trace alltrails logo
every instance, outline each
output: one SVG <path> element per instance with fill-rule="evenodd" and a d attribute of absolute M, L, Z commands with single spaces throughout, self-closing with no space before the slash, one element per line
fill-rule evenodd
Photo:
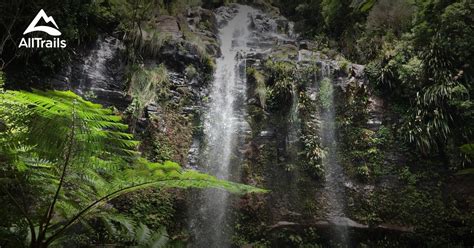
<path fill-rule="evenodd" d="M 33 20 L 23 33 L 23 35 L 33 32 L 42 32 L 46 33 L 51 36 L 60 36 L 61 34 L 55 21 L 53 17 L 47 16 L 47 15 L 42 8 Z M 30 38 L 22 38 L 19 45 L 19 48 L 66 48 L 66 41 L 59 38 L 48 39 L 38 38 L 34 38 L 28 37 Z M 38 23 L 42 18 L 45 23 L 51 23 L 55 27 L 45 26 L 37 26 Z"/>

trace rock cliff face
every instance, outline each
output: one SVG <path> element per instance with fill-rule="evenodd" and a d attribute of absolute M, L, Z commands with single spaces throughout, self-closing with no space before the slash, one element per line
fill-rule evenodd
<path fill-rule="evenodd" d="M 125 61 L 124 53 L 125 47 L 122 41 L 114 37 L 105 35 L 100 37 L 93 43 L 80 50 L 79 53 L 69 65 L 63 67 L 63 70 L 52 79 L 50 81 L 53 88 L 64 90 L 72 90 L 81 95 L 89 99 L 93 99 L 99 103 L 109 106 L 114 106 L 123 110 L 127 107 L 128 103 L 125 92 L 126 87 L 125 78 Z"/>

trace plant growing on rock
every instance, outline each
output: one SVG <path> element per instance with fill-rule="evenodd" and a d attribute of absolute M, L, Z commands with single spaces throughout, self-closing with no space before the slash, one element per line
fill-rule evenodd
<path fill-rule="evenodd" d="M 266 88 L 265 78 L 263 74 L 254 68 L 252 67 L 247 70 L 247 73 L 250 78 L 255 84 L 255 95 L 259 101 L 260 106 L 264 109 L 266 108 L 266 103 L 268 91 L 267 86 Z"/>
<path fill-rule="evenodd" d="M 128 94 L 132 97 L 132 102 L 129 106 L 126 111 L 132 115 L 132 129 L 135 129 L 136 120 L 142 117 L 144 109 L 146 106 L 159 100 L 164 101 L 168 99 L 170 95 L 169 88 L 169 80 L 167 68 L 162 64 L 158 66 L 150 69 L 140 66 L 134 68 L 129 80 Z"/>
<path fill-rule="evenodd" d="M 318 96 L 320 106 L 321 106 L 323 110 L 327 111 L 331 107 L 333 103 L 333 98 L 332 100 L 333 94 L 333 86 L 331 80 L 327 78 L 324 78 L 321 82 L 321 83 Z"/>
<path fill-rule="evenodd" d="M 295 65 L 291 63 L 285 62 L 274 62 L 269 60 L 265 63 L 265 67 L 268 72 L 269 77 L 268 82 L 269 89 L 268 94 L 268 106 L 273 109 L 286 109 L 290 106 L 287 103 L 291 102 L 292 99 L 296 93 L 295 88 L 296 84 L 294 74 Z"/>

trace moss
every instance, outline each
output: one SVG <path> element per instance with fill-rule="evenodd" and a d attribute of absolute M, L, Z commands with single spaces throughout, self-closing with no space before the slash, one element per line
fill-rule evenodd
<path fill-rule="evenodd" d="M 173 194 L 168 190 L 162 190 L 149 189 L 127 194 L 114 201 L 114 205 L 121 211 L 130 216 L 137 222 L 143 223 L 151 229 L 158 229 L 172 224 L 172 219 L 175 212 L 173 205 L 174 205 Z"/>
<path fill-rule="evenodd" d="M 189 65 L 185 68 L 185 69 L 184 73 L 186 77 L 187 80 L 193 80 L 198 74 L 198 73 L 195 67 L 191 64 Z"/>
<path fill-rule="evenodd" d="M 364 182 L 376 180 L 383 172 L 383 165 L 385 157 L 385 151 L 387 148 L 387 144 L 393 141 L 387 136 L 391 135 L 391 131 L 382 126 L 377 132 L 368 129 L 353 127 L 346 127 L 343 133 L 343 137 L 344 143 L 343 150 L 340 154 L 350 175 Z"/>
<path fill-rule="evenodd" d="M 272 58 L 276 60 L 280 60 L 284 61 L 297 58 L 298 53 L 298 49 L 296 46 L 288 44 L 284 45 L 281 45 L 274 48 L 272 52 Z"/>
<path fill-rule="evenodd" d="M 260 106 L 264 109 L 266 108 L 266 102 L 268 91 L 267 86 L 266 88 L 265 78 L 263 74 L 259 71 L 254 68 L 248 68 L 247 71 L 247 75 L 251 81 L 255 84 L 255 90 L 254 88 L 255 95 L 259 101 Z"/>
<path fill-rule="evenodd" d="M 367 130 L 368 91 L 354 86 L 349 86 L 345 93 L 336 92 L 344 104 L 338 106 L 337 118 L 342 140 L 340 154 L 349 177 L 365 184 L 376 185 L 372 190 L 348 190 L 348 215 L 353 219 L 359 222 L 374 225 L 385 223 L 415 228 L 415 232 L 386 240 L 370 241 L 365 242 L 366 245 L 382 244 L 388 247 L 410 246 L 404 241 L 414 241 L 419 242 L 429 247 L 453 247 L 465 245 L 459 240 L 470 240 L 469 235 L 474 218 L 472 214 L 465 210 L 459 202 L 447 188 L 445 179 L 442 175 L 448 173 L 437 160 L 430 163 L 429 159 L 414 156 L 406 145 L 397 131 L 397 122 L 384 119 L 384 125 L 375 130 Z M 400 111 L 394 106 L 391 111 L 385 110 L 385 115 L 390 116 Z"/>
<path fill-rule="evenodd" d="M 193 129 L 188 117 L 181 115 L 171 108 L 164 108 L 159 118 L 155 116 L 150 120 L 150 124 L 144 134 L 144 141 L 141 147 L 141 149 L 150 160 L 158 162 L 163 162 L 167 160 L 175 161 L 181 164 L 186 164 L 187 160 L 187 154 L 191 145 L 192 139 Z"/>

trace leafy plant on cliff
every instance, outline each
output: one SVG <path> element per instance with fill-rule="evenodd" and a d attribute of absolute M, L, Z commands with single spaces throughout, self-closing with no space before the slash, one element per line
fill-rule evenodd
<path fill-rule="evenodd" d="M 265 63 L 265 67 L 268 72 L 269 77 L 268 82 L 269 88 L 268 95 L 268 106 L 273 109 L 285 109 L 290 106 L 286 103 L 290 103 L 295 93 L 295 83 L 296 85 L 294 74 L 295 64 L 287 62 L 274 62 L 269 60 Z"/>
<path fill-rule="evenodd" d="M 460 123 L 470 123 L 473 117 L 472 112 L 472 102 L 470 98 L 472 91 L 470 84 L 473 73 L 471 65 L 473 50 L 468 41 L 473 39 L 472 24 L 472 8 L 467 1 L 456 1 L 452 3 L 443 1 L 429 1 L 419 5 L 419 10 L 415 16 L 415 23 L 412 33 L 403 37 L 403 39 L 392 44 L 392 50 L 386 45 L 380 60 L 380 68 L 369 66 L 369 73 L 373 69 L 378 72 L 378 80 L 382 89 L 389 93 L 393 100 L 401 102 L 406 108 L 404 118 L 403 132 L 409 141 L 417 147 L 418 151 L 425 155 L 438 155 L 446 166 L 453 162 L 463 165 L 469 164 L 469 159 L 461 154 L 458 147 L 463 144 L 472 140 L 472 127 Z"/>
<path fill-rule="evenodd" d="M 268 90 L 265 83 L 265 78 L 263 74 L 254 68 L 248 68 L 247 73 L 251 78 L 252 81 L 255 82 L 255 95 L 259 101 L 260 106 L 264 109 L 266 108 L 266 103 Z"/>
<path fill-rule="evenodd" d="M 162 63 L 161 65 L 151 68 L 146 68 L 143 66 L 137 66 L 134 68 L 129 81 L 129 86 L 128 93 L 133 98 L 131 105 L 128 107 L 127 112 L 131 113 L 135 120 L 141 118 L 145 107 L 150 104 L 158 100 L 164 101 L 168 99 L 170 95 L 169 88 L 169 83 L 168 72 L 166 68 Z M 135 124 L 131 125 L 133 129 Z"/>
<path fill-rule="evenodd" d="M 195 187 L 199 188 L 208 187 L 220 188 L 234 193 L 259 192 L 264 191 L 253 187 L 224 181 L 195 171 L 185 171 L 176 163 L 168 161 L 164 163 L 153 163 L 141 158 L 136 150 L 137 143 L 131 134 L 126 133 L 127 126 L 121 123 L 121 118 L 108 109 L 84 100 L 71 92 L 54 91 L 42 92 L 7 91 L 0 95 L 0 119 L 6 122 L 6 128 L 0 132 L 0 154 L 2 199 L 16 207 L 7 209 L 10 216 L 3 225 L 10 226 L 7 232 L 7 239 L 19 246 L 27 243 L 31 247 L 47 247 L 59 241 L 61 237 L 74 227 L 81 226 L 88 226 L 88 222 L 97 217 L 121 222 L 113 213 L 109 201 L 123 194 L 146 188 L 156 187 L 160 188 L 175 187 L 182 188 Z"/>
<path fill-rule="evenodd" d="M 323 110 L 329 110 L 333 103 L 333 86 L 331 80 L 327 78 L 324 78 L 321 82 L 318 98 L 319 99 L 319 103 L 321 106 Z"/>
<path fill-rule="evenodd" d="M 324 171 L 322 160 L 326 154 L 321 143 L 321 123 L 318 117 L 319 109 L 315 100 L 311 99 L 307 92 L 301 92 L 299 98 L 299 112 L 303 123 L 301 133 L 300 139 L 303 145 L 303 150 L 300 154 L 303 162 L 303 168 L 307 171 L 309 175 L 315 178 L 319 178 L 323 175 Z"/>

